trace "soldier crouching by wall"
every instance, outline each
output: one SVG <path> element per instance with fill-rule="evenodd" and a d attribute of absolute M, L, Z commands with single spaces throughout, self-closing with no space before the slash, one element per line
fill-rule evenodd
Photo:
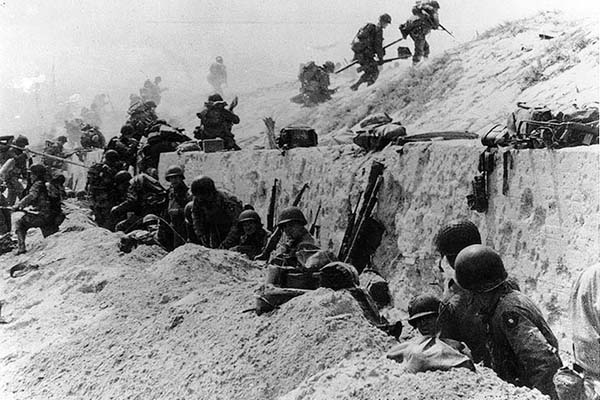
<path fill-rule="evenodd" d="M 194 198 L 191 209 L 194 232 L 200 244 L 206 247 L 213 248 L 218 248 L 231 241 L 234 236 L 237 235 L 237 222 L 242 209 L 242 204 L 236 197 L 223 191 L 218 191 L 213 180 L 210 177 L 202 176 L 194 179 L 191 185 L 192 194 Z"/>
<path fill-rule="evenodd" d="M 229 249 L 243 254 L 252 259 L 261 253 L 262 250 L 265 246 L 270 233 L 264 229 L 261 219 L 258 213 L 252 209 L 248 209 L 241 212 L 238 219 L 237 226 L 238 234 L 230 240 L 223 243 L 222 248 Z"/>

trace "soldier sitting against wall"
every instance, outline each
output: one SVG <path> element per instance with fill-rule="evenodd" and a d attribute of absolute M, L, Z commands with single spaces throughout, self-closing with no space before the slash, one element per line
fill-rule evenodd
<path fill-rule="evenodd" d="M 243 254 L 252 259 L 260 254 L 265 245 L 270 234 L 267 230 L 264 229 L 261 219 L 258 213 L 252 209 L 248 209 L 241 212 L 238 219 L 237 235 L 227 242 L 223 243 L 222 248 L 229 249 Z"/>
<path fill-rule="evenodd" d="M 284 235 L 274 253 L 269 260 L 269 264 L 296 267 L 303 264 L 308 257 L 318 250 L 318 247 L 315 240 L 306 228 L 307 221 L 302 211 L 296 207 L 289 207 L 281 211 L 279 216 L 277 226 L 283 230 Z"/>

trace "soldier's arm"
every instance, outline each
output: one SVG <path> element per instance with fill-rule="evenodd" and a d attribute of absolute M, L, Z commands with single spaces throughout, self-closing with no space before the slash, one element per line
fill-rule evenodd
<path fill-rule="evenodd" d="M 30 189 L 28 194 L 20 200 L 16 207 L 16 208 L 21 209 L 22 209 L 32 204 L 37 200 L 40 195 L 40 193 L 41 187 L 40 182 L 36 182 L 36 183 L 32 185 Z"/>
<path fill-rule="evenodd" d="M 231 196 L 231 198 L 227 199 L 225 203 L 225 210 L 228 216 L 231 221 L 237 221 L 242 210 L 242 204 L 235 196 Z M 220 246 L 222 248 L 229 248 L 234 246 L 238 244 L 241 236 L 240 228 L 236 222 L 233 222 L 227 236 L 223 241 Z"/>
<path fill-rule="evenodd" d="M 207 246 L 209 245 L 207 236 L 206 231 L 204 228 L 204 222 L 203 213 L 195 200 L 192 207 L 192 219 L 194 232 L 196 236 L 202 245 Z"/>
<path fill-rule="evenodd" d="M 237 124 L 240 122 L 240 118 L 237 115 L 230 111 L 225 109 L 224 112 L 225 110 L 224 116 L 227 121 L 233 123 L 233 124 Z"/>
<path fill-rule="evenodd" d="M 558 355 L 558 349 L 552 346 L 533 322 L 524 315 L 516 311 L 506 311 L 501 316 L 501 324 L 503 332 L 520 365 L 527 375 L 525 378 L 531 383 L 532 387 L 536 388 L 544 394 L 550 395 L 552 398 L 556 398 L 553 380 L 553 376 L 562 364 Z"/>

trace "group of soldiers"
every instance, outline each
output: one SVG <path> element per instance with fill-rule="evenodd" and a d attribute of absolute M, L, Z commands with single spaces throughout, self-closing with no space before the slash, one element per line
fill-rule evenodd
<path fill-rule="evenodd" d="M 58 232 L 60 224 L 64 221 L 65 215 L 62 210 L 62 201 L 66 195 L 64 187 L 65 181 L 65 176 L 59 173 L 54 173 L 42 163 L 34 164 L 26 147 L 30 143 L 25 136 L 20 135 L 14 139 L 11 135 L 0 143 L 0 163 L 2 167 L 0 173 L 0 236 L 10 235 L 12 228 L 12 212 L 19 212 L 15 222 L 14 228 L 17 238 L 17 254 L 26 253 L 25 241 L 28 229 L 36 227 L 40 228 L 44 237 Z M 12 249 L 12 240 L 3 241 L 0 245 L 0 254 Z M 7 196 L 2 193 L 6 190 Z"/>
<path fill-rule="evenodd" d="M 379 75 L 380 66 L 389 61 L 397 59 L 384 60 L 385 52 L 383 32 L 392 22 L 391 16 L 387 13 L 381 15 L 377 23 L 368 23 L 359 29 L 351 43 L 351 49 L 353 53 L 353 64 L 359 64 L 358 71 L 363 73 L 356 82 L 349 87 L 355 92 L 364 82 L 369 86 L 376 82 Z M 426 37 L 431 31 L 439 28 L 439 3 L 435 0 L 418 0 L 411 10 L 412 15 L 399 27 L 403 40 L 410 36 L 414 43 L 414 51 L 412 55 L 413 66 L 419 64 L 423 58 L 428 58 L 430 50 Z M 299 95 L 292 98 L 291 101 L 310 106 L 329 100 L 334 91 L 329 88 L 329 74 L 334 72 L 334 64 L 330 61 L 326 62 L 323 66 L 319 66 L 312 61 L 303 66 L 298 76 L 301 86 Z M 399 48 L 398 52 L 400 57 L 403 48 Z"/>

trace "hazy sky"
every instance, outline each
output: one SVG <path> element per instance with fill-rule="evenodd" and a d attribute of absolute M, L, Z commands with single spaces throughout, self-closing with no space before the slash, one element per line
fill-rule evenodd
<path fill-rule="evenodd" d="M 183 96 L 209 91 L 206 81 L 207 68 L 216 55 L 222 55 L 229 69 L 231 86 L 245 90 L 296 78 L 299 63 L 313 59 L 320 62 L 330 59 L 341 62 L 352 57 L 349 44 L 358 28 L 367 21 L 376 21 L 378 15 L 386 11 L 392 15 L 393 23 L 385 32 L 386 40 L 399 38 L 398 25 L 409 16 L 413 1 L 369 0 L 358 1 L 340 0 L 317 1 L 313 0 L 130 0 L 126 1 L 104 0 L 0 0 L 0 88 L 19 86 L 23 78 L 44 75 L 46 85 L 53 83 L 54 96 L 59 102 L 75 92 L 80 94 L 87 105 L 95 93 L 108 92 L 119 107 L 126 103 L 128 93 L 136 92 L 146 78 L 162 75 L 164 85 L 170 88 L 169 97 L 178 92 Z M 471 40 L 475 34 L 504 21 L 529 16 L 541 10 L 562 10 L 571 15 L 599 16 L 598 0 L 553 0 L 535 1 L 513 0 L 494 1 L 480 0 L 439 0 L 441 22 L 454 33 L 459 41 Z M 432 32 L 430 39 L 433 55 L 455 44 L 444 32 Z M 14 96 L 7 98 L 3 89 L 1 119 L 11 115 Z"/>

